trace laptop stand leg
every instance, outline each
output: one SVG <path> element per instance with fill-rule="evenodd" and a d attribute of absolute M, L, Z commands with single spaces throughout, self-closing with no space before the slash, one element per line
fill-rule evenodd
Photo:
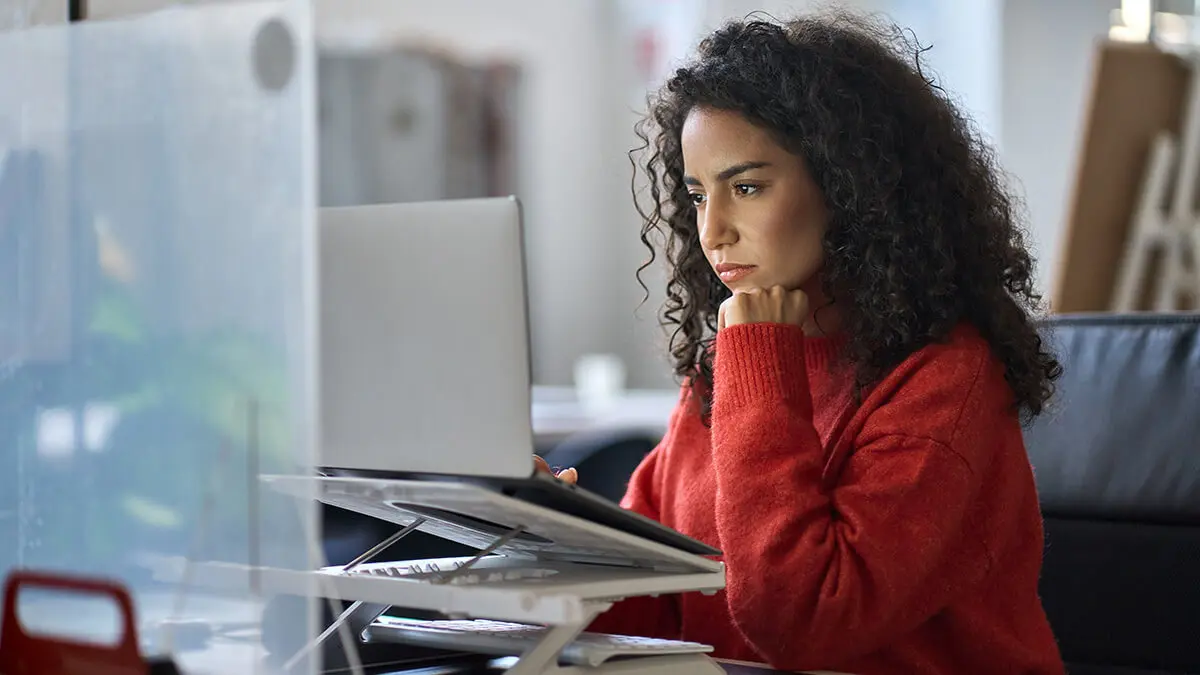
<path fill-rule="evenodd" d="M 419 518 L 358 556 L 342 567 L 342 572 L 348 572 L 360 565 L 369 562 L 385 550 L 405 537 L 426 522 L 426 518 Z"/>
<path fill-rule="evenodd" d="M 518 525 L 497 538 L 492 544 L 481 550 L 473 557 L 451 571 L 442 574 L 432 583 L 439 584 L 448 583 L 456 577 L 469 571 L 473 566 L 522 533 L 525 529 L 525 525 Z"/>
<path fill-rule="evenodd" d="M 506 675 L 545 675 L 557 670 L 559 657 L 563 651 L 579 634 L 583 632 L 596 616 L 607 609 L 607 605 L 590 607 L 583 621 L 575 624 L 567 624 L 550 627 L 538 643 L 519 657 L 518 661 L 506 671 Z"/>
<path fill-rule="evenodd" d="M 336 632 L 339 636 L 352 673 L 360 675 L 364 672 L 358 650 L 358 636 L 352 635 L 346 626 L 348 622 L 357 623 L 360 614 L 369 613 L 373 614 L 367 624 L 387 609 L 380 610 L 378 605 L 370 604 L 359 601 L 352 603 L 349 608 L 344 608 L 340 600 L 330 597 L 327 600 L 331 611 L 337 618 L 319 635 L 302 647 L 282 665 L 284 672 L 289 672 L 306 657 L 314 651 Z M 341 568 L 341 572 L 348 573 L 361 564 L 369 562 L 389 547 L 420 527 L 425 522 L 425 518 L 419 518 L 358 556 Z M 325 557 L 316 546 L 316 541 L 311 541 L 314 559 L 320 560 Z"/>

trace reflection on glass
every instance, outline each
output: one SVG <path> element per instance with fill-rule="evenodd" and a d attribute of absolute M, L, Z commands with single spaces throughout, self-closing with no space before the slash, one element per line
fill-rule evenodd
<path fill-rule="evenodd" d="M 147 643 L 162 637 L 157 625 L 169 616 L 206 622 L 218 636 L 187 646 L 182 665 L 248 673 L 263 662 L 265 636 L 291 633 L 290 644 L 310 629 L 303 607 L 269 626 L 261 625 L 263 597 L 164 572 L 204 560 L 310 569 L 316 562 L 310 505 L 259 488 L 259 474 L 305 472 L 311 464 L 311 232 L 313 215 L 311 26 L 306 1 L 205 5 L 129 19 L 0 33 L 0 258 L 0 539 L 17 544 L 0 548 L 0 564 L 114 577 L 133 589 Z M 85 606 L 69 610 L 59 600 L 27 602 L 30 624 L 96 626 L 98 617 Z"/>

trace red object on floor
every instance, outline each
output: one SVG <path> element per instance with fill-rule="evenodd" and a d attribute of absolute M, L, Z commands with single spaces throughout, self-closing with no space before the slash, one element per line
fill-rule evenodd
<path fill-rule="evenodd" d="M 149 675 L 150 667 L 140 655 L 132 601 L 127 590 L 119 584 L 108 581 L 21 570 L 10 574 L 5 584 L 3 625 L 0 634 L 0 675 Z M 26 633 L 17 615 L 18 598 L 22 590 L 42 589 L 76 594 L 108 596 L 118 607 L 121 614 L 123 631 L 115 645 L 94 644 L 66 638 Z"/>

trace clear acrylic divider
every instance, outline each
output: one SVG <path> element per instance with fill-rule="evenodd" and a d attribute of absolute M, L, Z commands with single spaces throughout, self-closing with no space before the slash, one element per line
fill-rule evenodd
<path fill-rule="evenodd" d="M 205 588 L 189 581 L 190 564 L 203 561 L 309 569 L 321 564 L 314 501 L 290 498 L 260 486 L 259 475 L 310 473 L 315 435 L 315 102 L 311 6 L 307 0 L 187 5 L 121 20 L 15 28 L 0 32 L 0 542 L 0 571 L 27 568 L 117 579 L 132 591 L 146 654 L 170 649 L 187 673 L 271 673 L 315 632 L 315 605 L 309 597 L 274 598 L 250 589 Z M 20 617 L 28 630 L 105 640 L 117 631 L 114 609 L 44 593 L 21 598 Z M 0 2 L 6 21 L 30 9 Z"/>

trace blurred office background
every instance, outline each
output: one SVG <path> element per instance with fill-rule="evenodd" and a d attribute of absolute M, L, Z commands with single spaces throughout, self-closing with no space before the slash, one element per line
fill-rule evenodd
<path fill-rule="evenodd" d="M 316 0 L 319 44 L 320 199 L 326 205 L 453 198 L 516 193 L 526 209 L 536 383 L 570 385 L 581 356 L 611 354 L 624 363 L 625 384 L 635 389 L 673 386 L 657 314 L 663 276 L 652 269 L 645 276 L 652 293 L 645 305 L 633 273 L 647 256 L 637 236 L 640 223 L 631 202 L 628 150 L 636 144 L 631 128 L 647 94 L 705 33 L 725 20 L 759 10 L 780 18 L 830 5 L 802 0 L 442 0 L 433 4 L 400 0 Z M 933 49 L 926 54 L 941 84 L 961 101 L 994 144 L 1024 198 L 1041 287 L 1049 294 L 1058 270 L 1098 43 L 1125 14 L 1138 17 L 1151 3 L 1134 0 L 854 0 L 841 5 L 888 16 Z M 90 0 L 89 16 L 98 19 L 160 8 L 170 0 Z M 1156 9 L 1191 13 L 1191 1 L 1172 7 Z"/>
<path fill-rule="evenodd" d="M 103 569 L 154 591 L 149 575 L 164 558 L 314 565 L 306 528 L 321 525 L 325 559 L 345 562 L 393 532 L 386 523 L 331 508 L 318 516 L 277 495 L 258 508 L 255 474 L 308 470 L 310 364 L 298 244 L 287 237 L 311 202 L 304 139 L 310 72 L 286 95 L 215 73 L 248 73 L 254 0 L 86 0 L 88 20 L 98 22 L 190 4 L 221 3 L 234 19 L 195 27 L 166 17 L 107 33 L 84 26 L 86 37 L 0 40 L 0 66 L 18 93 L 0 96 L 0 458 L 0 539 L 17 543 L 0 552 L 0 569 L 23 565 Z M 316 11 L 319 202 L 326 206 L 516 194 L 525 204 L 535 385 L 533 419 L 538 449 L 557 465 L 578 467 L 585 487 L 616 500 L 632 467 L 655 444 L 676 396 L 658 316 L 664 275 L 650 268 L 646 303 L 634 274 L 646 257 L 630 192 L 633 127 L 648 95 L 708 30 L 757 10 L 781 18 L 828 6 L 819 0 L 314 0 Z M 1163 47 L 1200 44 L 1195 0 L 842 0 L 844 6 L 892 19 L 926 45 L 930 71 L 977 121 L 1022 197 L 1040 285 L 1055 312 L 1196 308 L 1200 295 L 1196 201 L 1177 198 L 1169 217 L 1165 197 L 1188 193 L 1197 179 L 1186 170 L 1153 172 L 1165 153 L 1200 153 L 1200 105 L 1187 114 L 1194 69 Z M 1061 528 L 1047 576 L 1056 629 L 1080 655 L 1076 617 L 1091 619 L 1107 662 L 1128 665 L 1125 642 L 1147 642 L 1156 669 L 1196 631 L 1175 619 L 1191 584 L 1163 561 L 1195 559 L 1194 515 L 1188 455 L 1196 437 L 1186 414 L 1194 388 L 1194 322 L 1147 336 L 1138 327 L 1077 341 L 1067 371 L 1075 392 L 1062 428 L 1030 437 L 1040 490 Z M 1191 280 L 1187 300 L 1130 289 L 1132 253 L 1158 250 L 1149 277 L 1181 267 L 1161 260 L 1190 225 Z M 68 0 L 0 0 L 0 30 L 67 21 Z M 174 590 L 143 606 L 162 613 L 186 596 Z M 1136 605 L 1132 630 L 1107 623 Z M 1153 527 L 1126 529 L 1130 512 Z M 1088 577 L 1097 560 L 1114 575 Z M 1158 547 L 1166 530 L 1183 544 Z M 1126 363 L 1103 369 L 1096 355 Z M 1108 603 L 1116 611 L 1079 611 Z M 1178 586 L 1136 581 L 1178 579 Z"/>

